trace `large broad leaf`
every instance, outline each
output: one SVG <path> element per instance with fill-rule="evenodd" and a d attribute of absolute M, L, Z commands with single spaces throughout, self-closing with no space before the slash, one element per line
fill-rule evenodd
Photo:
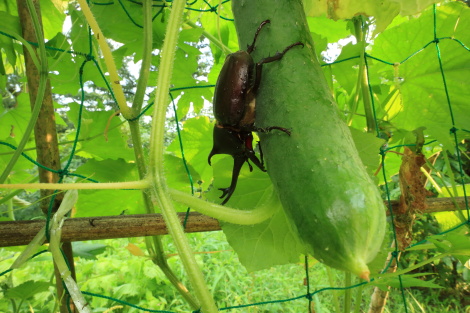
<path fill-rule="evenodd" d="M 380 155 L 379 157 L 380 148 L 385 142 L 383 139 L 377 138 L 374 134 L 370 133 L 366 133 L 353 128 L 350 128 L 351 133 L 360 157 L 367 171 L 370 175 L 374 174 L 379 166 L 380 162 Z"/>
<path fill-rule="evenodd" d="M 440 253 L 450 254 L 459 260 L 463 265 L 467 262 L 470 256 L 470 238 L 464 223 L 461 226 L 449 232 L 442 234 L 428 237 L 426 241 L 418 245 L 411 246 L 407 251 L 417 250 L 432 249 L 437 249 Z"/>
<path fill-rule="evenodd" d="M 133 181 L 138 179 L 136 166 L 134 163 L 128 163 L 121 159 L 114 160 L 112 159 L 108 159 L 99 161 L 94 159 L 91 159 L 76 169 L 75 173 L 91 178 L 100 182 L 110 182 L 129 181 Z"/>
<path fill-rule="evenodd" d="M 448 253 L 452 255 L 458 259 L 464 264 L 467 262 L 470 256 L 470 237 L 466 231 L 465 225 L 456 230 L 443 234 L 429 237 L 427 240 L 435 245 L 438 251 L 442 253 Z"/>
<path fill-rule="evenodd" d="M 181 137 L 184 150 L 184 155 L 187 162 L 198 174 L 202 184 L 201 186 L 203 189 L 207 189 L 213 176 L 212 168 L 209 165 L 207 159 L 212 147 L 212 137 L 213 125 L 207 117 L 197 117 L 185 121 L 182 125 Z M 182 154 L 179 140 L 176 138 L 170 145 L 166 151 L 171 152 L 176 156 L 180 157 Z"/>
<path fill-rule="evenodd" d="M 230 244 L 237 254 L 241 262 L 248 271 L 259 270 L 282 264 L 297 262 L 300 254 L 305 251 L 299 241 L 297 235 L 290 225 L 279 201 L 272 209 L 275 213 L 273 217 L 262 223 L 247 226 L 228 223 L 222 223 L 222 228 Z M 256 168 L 251 173 L 246 163 L 240 173 L 236 190 L 227 204 L 228 206 L 242 210 L 247 208 L 252 209 L 261 203 L 265 197 L 270 195 L 272 191 L 272 185 L 268 175 Z M 229 187 L 232 175 L 233 159 L 229 156 L 219 156 L 213 159 L 212 165 L 214 170 L 213 188 L 206 194 L 207 198 L 217 203 L 222 202 L 219 198 L 222 193 L 218 188 Z"/>
<path fill-rule="evenodd" d="M 201 187 L 202 183 L 200 175 L 195 170 L 190 164 L 185 164 L 182 158 L 169 154 L 165 154 L 164 164 L 166 176 L 166 181 L 169 187 L 175 189 L 185 192 L 189 192 L 193 191 L 195 193 L 202 191 Z M 179 206 L 177 204 L 176 209 L 179 211 L 186 211 L 187 207 Z M 192 187 L 191 185 L 192 180 Z M 192 191 L 191 186 L 193 189 Z"/>
<path fill-rule="evenodd" d="M 82 190 L 79 195 L 79 199 L 76 205 L 76 213 L 74 217 L 109 216 L 114 215 L 141 214 L 145 213 L 142 198 L 141 190 Z"/>
<path fill-rule="evenodd" d="M 66 16 L 65 13 L 66 3 L 62 1 L 52 0 L 44 0 L 40 2 L 42 14 L 42 21 L 45 39 L 50 39 L 54 37 L 57 33 L 62 31 L 62 27 Z"/>
<path fill-rule="evenodd" d="M 79 139 L 80 139 L 78 155 L 88 158 L 105 159 L 117 159 L 121 158 L 127 160 L 134 160 L 134 155 L 132 151 L 128 146 L 127 139 L 121 132 L 119 126 L 121 120 L 117 117 L 113 117 L 113 113 L 109 111 L 89 111 L 84 108 L 79 123 L 79 105 L 71 104 L 70 111 L 66 113 L 70 119 L 76 126 L 80 123 L 80 132 Z"/>
<path fill-rule="evenodd" d="M 123 214 L 136 214 L 145 212 L 142 201 L 141 190 L 85 190 L 80 192 L 80 196 L 76 205 L 76 212 L 75 217 L 116 215 Z M 99 161 L 92 159 L 77 169 L 76 173 L 92 178 L 100 182 L 108 182 L 133 181 L 138 179 L 136 165 L 132 163 L 128 163 L 121 159 L 116 160 L 108 159 Z"/>
<path fill-rule="evenodd" d="M 249 272 L 268 268 L 272 266 L 298 262 L 300 254 L 305 253 L 305 249 L 300 242 L 296 233 L 291 227 L 288 219 L 284 212 L 280 203 L 272 209 L 277 211 L 272 218 L 264 222 L 250 226 L 246 226 L 224 223 L 222 227 L 228 241 L 237 254 L 241 263 L 245 266 Z"/>
<path fill-rule="evenodd" d="M 303 2 L 307 16 L 318 16 L 325 15 L 329 18 L 336 20 L 341 19 L 350 19 L 358 15 L 372 16 L 375 18 L 376 26 L 375 33 L 383 31 L 392 21 L 397 14 L 408 15 L 415 14 L 420 12 L 433 3 L 440 2 L 439 0 L 387 0 L 383 1 L 369 0 L 364 1 L 346 0 L 339 0 L 335 1 L 325 0 L 307 0 Z"/>
<path fill-rule="evenodd" d="M 19 18 L 16 16 L 14 16 L 0 10 L 0 29 L 5 32 L 11 35 L 21 35 L 21 28 L 19 22 Z M 16 63 L 17 58 L 14 46 L 14 41 L 10 38 L 4 35 L 0 35 L 0 50 L 6 54 L 6 59 L 2 62 L 8 61 L 13 67 Z M 6 75 L 3 72 L 2 75 Z"/>
<path fill-rule="evenodd" d="M 371 285 L 375 285 L 383 291 L 388 291 L 388 287 L 399 288 L 417 287 L 434 288 L 444 288 L 434 283 L 434 279 L 427 281 L 415 277 L 419 277 L 427 275 L 431 275 L 432 274 L 420 273 L 417 274 L 409 275 L 401 275 L 400 278 L 396 276 L 397 277 L 384 278 L 375 280 L 370 283 Z"/>
<path fill-rule="evenodd" d="M 48 291 L 49 287 L 52 286 L 51 284 L 46 282 L 32 281 L 27 281 L 13 288 L 7 289 L 4 294 L 5 298 L 25 300 L 32 297 L 38 293 Z"/>
<path fill-rule="evenodd" d="M 124 44 L 132 44 L 134 47 L 134 52 L 142 49 L 142 6 L 131 2 L 115 2 L 111 4 L 101 5 L 93 5 L 91 8 L 105 37 Z M 116 21 L 120 21 L 117 24 Z"/>
<path fill-rule="evenodd" d="M 8 183 L 24 183 L 32 179 L 32 175 L 31 168 L 34 164 L 29 160 L 22 156 L 20 156 L 8 177 Z M 7 144 L 0 144 L 0 169 L 4 169 L 10 161 L 14 151 L 9 145 L 15 146 L 19 143 L 12 138 L 8 138 L 2 141 Z M 36 150 L 29 150 L 24 153 L 32 160 L 36 160 Z"/>
<path fill-rule="evenodd" d="M 426 127 L 425 133 L 437 139 L 449 149 L 454 145 L 450 133 L 453 123 L 457 129 L 466 127 L 470 118 L 470 111 L 467 104 L 470 93 L 466 83 L 470 74 L 470 53 L 457 42 L 449 39 L 443 39 L 438 42 L 439 51 L 434 43 L 428 45 L 433 39 L 433 10 L 428 10 L 418 19 L 414 19 L 387 30 L 375 40 L 372 52 L 374 56 L 392 63 L 406 61 L 395 67 L 388 66 L 388 73 L 380 73 L 384 78 L 395 82 L 399 90 L 401 101 L 396 101 L 393 109 L 397 114 L 391 121 L 396 127 L 410 131 L 422 127 Z M 470 34 L 466 31 L 470 26 L 470 9 L 462 5 L 453 3 L 439 8 L 438 15 L 437 36 L 441 37 L 454 36 L 464 42 L 469 42 Z M 380 72 L 384 65 L 378 65 L 377 69 L 372 69 L 371 73 Z M 438 54 L 442 62 L 442 72 L 439 60 Z M 447 85 L 447 95 L 445 89 Z M 426 45 L 425 49 L 420 51 Z"/>
<path fill-rule="evenodd" d="M 2 104 L 0 107 L 0 125 L 3 125 L 0 129 L 0 138 L 3 139 L 10 137 L 15 138 L 19 142 L 23 136 L 29 121 L 31 114 L 31 109 L 29 97 L 27 93 L 22 93 L 16 98 L 17 102 L 16 106 L 12 108 L 5 108 Z"/>
<path fill-rule="evenodd" d="M 77 256 L 86 259 L 92 260 L 96 260 L 97 258 L 96 256 L 103 253 L 108 246 L 103 244 L 97 244 L 81 242 L 74 242 L 73 244 L 72 242 L 73 252 L 74 256 Z"/>

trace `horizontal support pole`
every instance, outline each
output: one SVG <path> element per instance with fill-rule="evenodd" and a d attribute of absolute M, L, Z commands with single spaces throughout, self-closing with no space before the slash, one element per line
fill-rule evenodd
<path fill-rule="evenodd" d="M 160 214 L 141 214 L 137 215 L 126 215 L 78 218 L 70 218 L 65 221 L 62 230 L 62 234 L 61 241 L 66 242 L 107 239 L 164 235 L 168 233 L 164 220 Z M 0 247 L 27 245 L 45 224 L 45 220 L 33 220 L 31 221 L 16 221 L 0 222 Z M 219 223 L 216 219 L 194 212 L 188 214 L 185 231 L 189 233 L 221 230 Z M 429 213 L 456 210 L 451 198 L 428 198 L 427 203 L 428 207 L 425 213 Z M 455 199 L 460 208 L 465 208 L 465 197 L 459 197 Z M 392 207 L 395 212 L 398 205 L 398 201 L 392 201 Z M 185 219 L 186 213 L 178 213 L 182 223 Z"/>
<path fill-rule="evenodd" d="M 165 223 L 161 214 L 140 214 L 136 215 L 126 215 L 74 218 L 65 219 L 62 229 L 61 242 L 68 242 L 105 239 L 136 237 L 163 235 L 168 234 Z M 29 221 L 16 221 L 0 222 L 0 247 L 24 245 L 27 245 L 45 224 L 45 220 L 33 220 Z M 220 226 L 218 220 L 201 214 L 196 212 L 192 212 L 188 214 L 185 230 L 188 233 L 220 230 Z M 186 213 L 178 213 L 180 219 L 183 224 Z"/>

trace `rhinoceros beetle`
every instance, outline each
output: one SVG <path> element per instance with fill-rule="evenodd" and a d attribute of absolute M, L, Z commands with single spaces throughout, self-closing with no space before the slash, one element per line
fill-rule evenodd
<path fill-rule="evenodd" d="M 300 41 L 288 46 L 281 52 L 277 52 L 274 56 L 264 58 L 255 64 L 251 54 L 255 48 L 255 43 L 261 29 L 271 21 L 266 19 L 259 26 L 255 34 L 252 44 L 248 46 L 246 51 L 242 50 L 228 55 L 219 75 L 215 89 L 213 110 L 216 121 L 213 131 L 213 137 L 214 145 L 208 157 L 208 162 L 211 166 L 211 157 L 217 154 L 227 154 L 233 156 L 234 162 L 231 184 L 226 188 L 219 188 L 223 193 L 220 198 L 224 198 L 222 205 L 230 199 L 236 187 L 240 170 L 246 161 L 251 172 L 253 168 L 249 161 L 258 167 L 261 171 L 266 172 L 263 162 L 262 154 L 260 148 L 260 156 L 261 160 L 257 157 L 253 148 L 253 131 L 260 132 L 268 132 L 275 129 L 290 135 L 290 131 L 284 127 L 274 126 L 262 128 L 255 126 L 255 104 L 256 96 L 260 83 L 263 64 L 273 62 L 281 59 L 287 51 L 296 46 L 303 45 Z"/>

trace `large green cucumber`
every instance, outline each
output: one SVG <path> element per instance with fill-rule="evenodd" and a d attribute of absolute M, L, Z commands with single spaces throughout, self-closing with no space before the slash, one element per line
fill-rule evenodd
<path fill-rule="evenodd" d="M 348 128 L 340 117 L 337 106 L 332 98 L 314 51 L 314 47 L 300 0 L 263 0 L 251 1 L 233 0 L 233 9 L 240 47 L 245 47 L 252 41 L 254 32 L 262 20 L 270 19 L 271 23 L 262 30 L 258 38 L 254 55 L 255 61 L 279 51 L 290 44 L 299 41 L 305 44 L 305 48 L 297 47 L 288 52 L 281 61 L 265 64 L 256 106 L 256 125 L 260 127 L 279 126 L 291 129 L 292 135 L 274 131 L 268 134 L 260 134 L 262 146 L 270 177 L 280 197 L 283 206 L 309 253 L 325 264 L 338 269 L 349 271 L 365 279 L 369 277 L 368 263 L 375 257 L 382 243 L 386 227 L 385 220 L 385 207 L 378 191 L 362 164 Z"/>

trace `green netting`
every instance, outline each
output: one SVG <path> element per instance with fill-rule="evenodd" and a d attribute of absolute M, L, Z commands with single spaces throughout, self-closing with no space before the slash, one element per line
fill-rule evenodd
<path fill-rule="evenodd" d="M 449 37 L 438 37 L 437 22 L 437 7 L 434 5 L 434 26 L 433 31 L 434 39 L 402 60 L 383 60 L 368 53 L 364 53 L 364 60 L 367 73 L 369 91 L 371 96 L 377 136 L 381 137 L 381 132 L 376 114 L 377 110 L 372 85 L 370 81 L 375 75 L 369 71 L 368 61 L 377 61 L 392 67 L 412 61 L 415 56 L 428 49 L 435 48 L 435 54 L 439 64 L 442 80 L 435 83 L 442 86 L 448 108 L 448 113 L 450 117 L 449 131 L 453 136 L 459 169 L 462 180 L 463 194 L 465 198 L 465 208 L 467 216 L 470 216 L 470 209 L 467 197 L 467 193 L 463 179 L 465 175 L 463 167 L 462 154 L 458 148 L 459 142 L 458 132 L 469 132 L 469 130 L 456 128 L 453 106 L 449 93 L 444 62 L 441 55 L 440 43 L 446 40 L 457 42 L 461 49 L 470 50 L 464 43 L 457 38 Z M 113 100 L 114 94 L 98 62 L 93 54 L 94 49 L 91 38 L 91 31 L 89 31 L 89 53 L 62 49 L 51 46 L 45 46 L 50 50 L 69 54 L 84 59 L 79 71 L 79 84 L 81 92 L 81 102 L 79 106 L 75 138 L 72 143 L 71 150 L 61 170 L 53 170 L 38 163 L 25 152 L 21 152 L 22 156 L 30 162 L 44 169 L 58 174 L 61 182 L 64 178 L 69 176 L 81 178 L 97 184 L 98 181 L 89 177 L 68 171 L 76 154 L 77 145 L 80 140 L 80 133 L 83 120 L 81 115 L 85 109 L 85 101 L 87 94 L 83 79 L 86 71 L 85 67 L 90 61 L 99 72 Z M 275 303 L 282 303 L 300 300 L 311 302 L 316 294 L 328 291 L 335 291 L 355 288 L 369 284 L 365 282 L 345 287 L 327 287 L 312 291 L 310 285 L 313 278 L 309 276 L 308 258 L 305 256 L 306 280 L 306 290 L 305 294 L 286 299 L 277 299 L 261 302 L 220 308 L 220 311 L 241 309 L 249 307 L 260 306 Z M 213 88 L 214 85 L 207 84 L 205 85 L 176 87 L 169 90 L 173 109 L 175 116 L 175 125 L 182 159 L 189 181 L 191 194 L 194 194 L 194 180 L 192 176 L 185 157 L 184 142 L 179 123 L 178 112 L 173 93 L 177 91 L 201 88 Z M 388 152 L 406 146 L 415 146 L 408 144 L 389 147 L 385 146 L 378 151 L 382 159 L 382 172 L 392 226 L 394 222 L 394 215 L 391 204 L 391 199 L 386 169 L 387 165 L 386 156 Z M 143 312 L 173 312 L 162 310 L 153 310 L 137 306 L 110 296 L 83 291 L 84 295 L 91 297 L 99 297 L 129 306 Z M 153 7 L 160 8 L 152 17 L 152 21 L 164 13 L 164 9 L 171 6 L 171 1 L 154 1 Z M 208 2 L 204 0 L 210 9 L 203 10 L 191 8 L 198 0 L 187 3 L 187 10 L 193 10 L 218 14 L 218 5 L 213 6 Z M 124 1 L 118 0 L 119 4 L 129 19 L 137 28 L 142 28 L 129 11 Z M 361 56 L 354 56 L 323 65 L 331 67 L 344 62 L 355 62 Z M 394 261 L 398 263 L 399 249 L 395 246 L 392 257 L 382 273 L 386 273 L 389 267 Z M 154 102 L 150 102 L 139 114 L 128 121 L 138 121 L 152 106 Z M 46 234 L 49 239 L 48 227 L 52 214 L 52 204 L 54 200 L 54 195 L 51 200 L 47 216 L 46 229 Z M 470 224 L 470 219 L 439 234 L 445 234 L 452 231 Z M 400 290 L 403 297 L 404 312 L 408 312 L 403 285 L 399 274 Z M 104 6 L 116 4 L 113 2 L 104 2 L 94 1 L 94 5 Z M 16 150 L 15 146 L 7 142 L 0 141 L 0 145 Z M 17 40 L 17 37 L 6 32 L 0 31 L 0 35 Z M 32 256 L 33 258 L 48 251 L 44 250 Z M 232 19 L 219 15 L 221 19 L 232 21 Z M 8 270 L 0 273 L 1 277 L 12 270 Z M 139 1 L 125 1 L 141 5 Z M 395 227 L 392 228 L 396 242 Z M 28 43 L 37 47 L 37 43 L 29 42 Z M 220 5 L 230 1 L 226 0 L 220 2 Z M 424 144 L 430 144 L 437 141 L 433 140 Z M 423 244 L 423 241 L 412 246 Z"/>

